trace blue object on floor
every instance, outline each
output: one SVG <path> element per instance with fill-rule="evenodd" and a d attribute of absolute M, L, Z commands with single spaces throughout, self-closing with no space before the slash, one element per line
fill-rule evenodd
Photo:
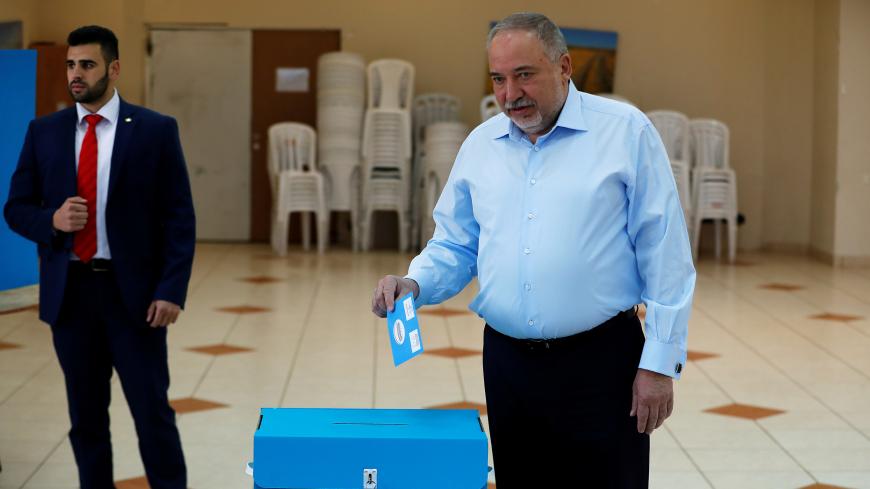
<path fill-rule="evenodd" d="M 256 489 L 438 489 L 470 489 L 483 488 L 487 485 L 488 465 L 487 438 L 476 410 L 426 410 L 262 408 L 259 427 L 254 436 L 254 480 Z"/>

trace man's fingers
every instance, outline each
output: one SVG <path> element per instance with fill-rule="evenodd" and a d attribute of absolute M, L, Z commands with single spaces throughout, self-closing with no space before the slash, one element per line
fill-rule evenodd
<path fill-rule="evenodd" d="M 384 286 L 383 294 L 387 311 L 392 311 L 394 308 L 397 286 L 396 280 L 391 278 L 387 282 Z"/>
<path fill-rule="evenodd" d="M 658 408 L 654 406 L 649 408 L 649 414 L 644 432 L 648 435 L 652 433 L 657 425 L 658 419 Z"/>
<path fill-rule="evenodd" d="M 87 200 L 82 197 L 78 196 L 74 196 L 67 199 L 66 202 L 80 204 L 86 204 Z"/>
<path fill-rule="evenodd" d="M 647 424 L 649 415 L 649 408 L 645 404 L 639 403 L 636 409 L 637 413 L 637 429 L 638 433 L 642 433 L 646 431 Z"/>
<path fill-rule="evenodd" d="M 670 417 L 673 411 L 674 405 L 674 400 L 672 396 L 667 402 L 666 417 Z"/>
<path fill-rule="evenodd" d="M 667 411 L 667 406 L 665 402 L 659 406 L 658 414 L 655 426 L 653 429 L 657 429 L 662 426 L 662 425 L 668 416 Z"/>
<path fill-rule="evenodd" d="M 632 395 L 632 403 L 630 413 L 630 415 L 628 416 L 632 417 L 636 415 L 637 411 L 638 401 L 636 392 L 635 391 Z"/>
<path fill-rule="evenodd" d="M 68 207 L 69 210 L 74 213 L 83 213 L 87 214 L 87 206 L 83 204 L 81 204 L 71 203 Z"/>
<path fill-rule="evenodd" d="M 156 309 L 156 304 L 152 303 L 149 307 L 147 311 L 146 322 L 151 323 L 154 317 L 154 316 Z"/>
<path fill-rule="evenodd" d="M 375 314 L 380 317 L 386 317 L 386 308 L 384 299 L 383 294 L 383 285 L 381 280 L 378 285 L 376 289 L 374 294 L 373 299 L 372 309 Z"/>

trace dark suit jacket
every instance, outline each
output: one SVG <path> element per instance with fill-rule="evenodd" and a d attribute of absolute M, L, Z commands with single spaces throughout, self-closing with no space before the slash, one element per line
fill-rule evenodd
<path fill-rule="evenodd" d="M 147 109 L 121 101 L 112 157 L 106 211 L 106 229 L 114 270 L 124 303 L 135 322 L 145 324 L 147 309 L 152 300 L 160 299 L 184 306 L 195 246 L 195 219 L 189 181 L 175 120 Z M 53 213 L 70 197 L 76 195 L 75 137 L 76 109 L 72 107 L 30 122 L 17 166 L 12 178 L 4 215 L 11 229 L 37 244 L 40 261 L 40 319 L 52 325 L 56 322 L 63 301 L 72 237 L 71 233 L 55 232 L 52 223 Z"/>

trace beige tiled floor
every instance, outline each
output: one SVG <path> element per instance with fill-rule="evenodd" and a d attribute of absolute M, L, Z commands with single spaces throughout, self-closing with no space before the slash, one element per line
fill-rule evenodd
<path fill-rule="evenodd" d="M 690 350 L 718 355 L 691 362 L 678 384 L 675 414 L 652 439 L 651 486 L 655 488 L 800 488 L 810 486 L 870 489 L 870 270 L 836 270 L 803 257 L 760 254 L 740 257 L 745 266 L 731 266 L 701 260 L 696 297 L 690 328 Z M 321 256 L 293 250 L 287 258 L 274 259 L 265 246 L 202 244 L 198 249 L 187 309 L 170 333 L 171 399 L 194 398 L 227 406 L 178 415 L 193 488 L 246 488 L 252 486 L 242 467 L 251 458 L 253 434 L 260 406 L 375 407 L 425 407 L 460 402 L 485 403 L 479 356 L 423 356 L 399 368 L 393 367 L 383 324 L 369 313 L 370 293 L 379 275 L 404 271 L 411 256 L 385 252 L 360 255 L 338 249 Z M 52 351 L 49 330 L 31 309 L 0 316 L 0 377 L 0 488 L 76 488 L 75 468 L 66 432 L 68 428 L 62 376 Z M 425 348 L 481 349 L 481 321 L 472 314 L 425 314 L 421 316 Z M 143 476 L 132 422 L 116 379 L 111 410 L 117 480 Z M 784 412 L 752 420 L 707 411 L 734 403 Z M 188 349 L 223 344 L 251 350 L 212 355 Z M 445 306 L 464 312 L 474 292 L 473 285 Z M 848 321 L 812 319 L 822 314 L 858 316 Z M 222 307 L 263 308 L 246 313 L 218 311 Z M 242 279 L 269 276 L 278 281 Z"/>

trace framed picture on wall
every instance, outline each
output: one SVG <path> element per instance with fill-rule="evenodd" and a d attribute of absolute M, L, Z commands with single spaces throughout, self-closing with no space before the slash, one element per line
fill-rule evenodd
<path fill-rule="evenodd" d="M 8 22 L 0 22 L 0 49 L 5 50 L 23 49 L 22 21 L 10 21 Z"/>

